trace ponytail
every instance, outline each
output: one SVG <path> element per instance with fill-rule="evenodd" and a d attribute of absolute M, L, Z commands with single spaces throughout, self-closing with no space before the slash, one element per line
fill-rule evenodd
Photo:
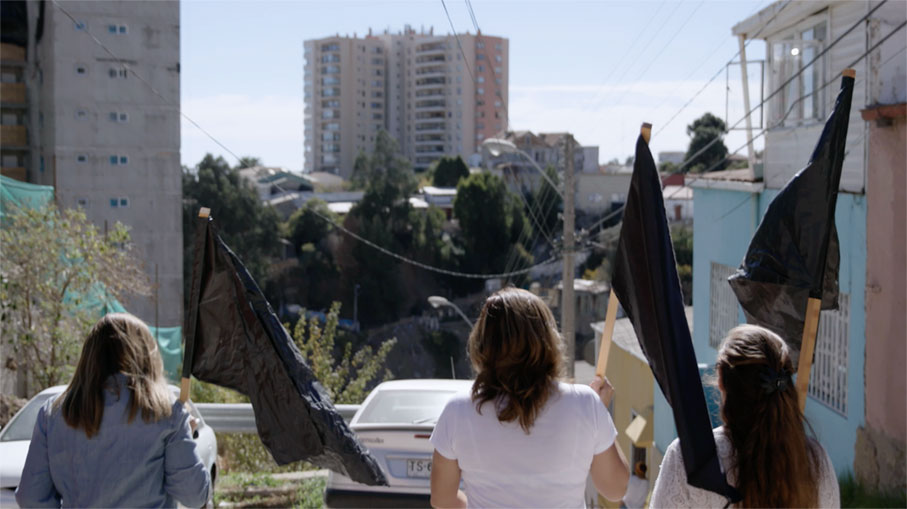
<path fill-rule="evenodd" d="M 818 502 L 818 491 L 817 487 L 819 456 L 816 444 L 808 437 L 804 428 L 806 421 L 799 407 L 796 389 L 792 381 L 792 363 L 787 345 L 775 334 L 758 326 L 742 325 L 730 331 L 718 355 L 717 367 L 719 383 L 725 396 L 721 411 L 735 454 L 736 487 L 743 497 L 739 507 L 814 507 Z"/>

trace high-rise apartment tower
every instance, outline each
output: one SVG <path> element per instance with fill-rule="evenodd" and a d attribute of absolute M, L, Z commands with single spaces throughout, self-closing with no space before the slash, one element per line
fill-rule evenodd
<path fill-rule="evenodd" d="M 508 39 L 480 34 L 436 35 L 430 30 L 417 32 L 408 26 L 401 33 L 368 34 L 364 37 L 331 37 L 305 42 L 305 134 L 304 151 L 306 172 L 325 171 L 349 178 L 357 153 L 371 151 L 377 131 L 384 128 L 394 137 L 417 171 L 423 170 L 443 155 L 460 155 L 467 159 L 476 154 L 481 141 L 507 129 L 508 85 Z"/>

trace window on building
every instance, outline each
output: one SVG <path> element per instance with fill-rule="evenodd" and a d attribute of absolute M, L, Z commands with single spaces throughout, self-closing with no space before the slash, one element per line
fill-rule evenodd
<path fill-rule="evenodd" d="M 495 55 L 495 59 L 498 63 L 502 62 L 502 56 L 500 55 Z"/>
<path fill-rule="evenodd" d="M 822 50 L 827 36 L 827 25 L 823 15 L 819 15 L 808 20 L 802 24 L 776 38 L 769 40 L 770 90 L 776 90 L 793 77 L 791 81 L 770 101 L 770 117 L 773 125 L 781 125 L 788 126 L 821 121 L 824 117 L 824 91 L 820 88 L 824 82 L 825 70 L 825 56 L 810 64 Z"/>
<path fill-rule="evenodd" d="M 478 88 L 477 89 L 477 94 L 480 95 L 484 95 L 484 88 L 480 87 Z"/>
<path fill-rule="evenodd" d="M 128 29 L 126 25 L 119 25 L 118 28 L 118 33 L 121 34 L 126 34 L 128 33 Z"/>
<path fill-rule="evenodd" d="M 712 261 L 710 278 L 709 329 L 709 345 L 716 349 L 720 347 L 721 342 L 729 330 L 738 325 L 738 303 L 733 291 L 727 281 L 728 277 L 736 272 L 737 268 L 713 262 Z"/>
<path fill-rule="evenodd" d="M 109 24 L 111 25 L 108 25 L 108 33 L 115 34 L 117 33 L 117 25 L 113 24 Z"/>
<path fill-rule="evenodd" d="M 500 43 L 496 43 L 495 46 L 495 50 L 500 51 L 502 51 L 502 44 Z"/>
<path fill-rule="evenodd" d="M 87 74 L 87 66 L 83 64 L 78 64 L 76 67 L 76 73 L 80 75 L 84 75 Z"/>
<path fill-rule="evenodd" d="M 76 119 L 79 120 L 87 120 L 88 116 L 88 114 L 87 110 L 83 109 L 78 109 L 75 114 Z"/>
<path fill-rule="evenodd" d="M 119 205 L 119 199 L 117 198 L 111 198 L 109 201 L 111 209 L 112 208 L 117 208 Z"/>
<path fill-rule="evenodd" d="M 479 49 L 484 49 L 485 47 L 484 42 L 480 41 L 477 41 L 476 44 L 476 48 Z"/>
<path fill-rule="evenodd" d="M 335 43 L 330 43 L 328 44 L 323 44 L 321 47 L 321 51 L 324 52 L 335 51 L 339 51 L 339 44 Z"/>
<path fill-rule="evenodd" d="M 485 78 L 482 76 L 478 76 L 477 78 L 477 82 L 479 83 L 483 83 L 485 82 Z"/>
<path fill-rule="evenodd" d="M 128 198 L 124 197 L 120 197 L 122 198 L 119 198 L 119 206 L 122 207 L 128 207 L 129 203 L 129 202 Z"/>
<path fill-rule="evenodd" d="M 814 361 L 811 369 L 808 395 L 844 416 L 847 412 L 847 394 L 848 370 L 850 299 L 848 294 L 839 293 L 839 309 L 821 312 L 817 336 Z"/>
<path fill-rule="evenodd" d="M 477 72 L 483 72 L 484 70 L 484 66 L 482 65 L 478 65 L 477 68 Z"/>
<path fill-rule="evenodd" d="M 485 55 L 480 53 L 476 57 L 477 60 L 485 60 Z"/>
<path fill-rule="evenodd" d="M 77 206 L 83 208 L 87 208 L 89 203 L 89 199 L 82 197 L 80 197 L 76 199 Z"/>
<path fill-rule="evenodd" d="M 77 30 L 84 30 L 87 28 L 87 24 L 83 21 L 78 21 L 74 22 L 74 28 Z"/>
<path fill-rule="evenodd" d="M 82 163 L 88 162 L 87 161 L 88 157 L 84 154 L 78 154 L 76 157 L 77 162 Z"/>

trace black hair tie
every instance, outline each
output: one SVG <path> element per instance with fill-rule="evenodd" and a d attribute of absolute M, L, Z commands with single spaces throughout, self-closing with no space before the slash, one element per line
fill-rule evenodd
<path fill-rule="evenodd" d="M 760 376 L 762 382 L 761 385 L 764 392 L 770 395 L 779 392 L 784 392 L 792 383 L 791 374 L 786 371 L 779 372 L 768 366 L 766 366 L 763 370 Z"/>

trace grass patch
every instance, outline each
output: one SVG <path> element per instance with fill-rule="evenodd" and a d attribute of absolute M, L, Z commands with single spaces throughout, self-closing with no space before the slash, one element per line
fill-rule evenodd
<path fill-rule="evenodd" d="M 907 507 L 907 493 L 884 493 L 868 489 L 856 480 L 850 472 L 839 478 L 841 508 L 900 508 Z"/>

